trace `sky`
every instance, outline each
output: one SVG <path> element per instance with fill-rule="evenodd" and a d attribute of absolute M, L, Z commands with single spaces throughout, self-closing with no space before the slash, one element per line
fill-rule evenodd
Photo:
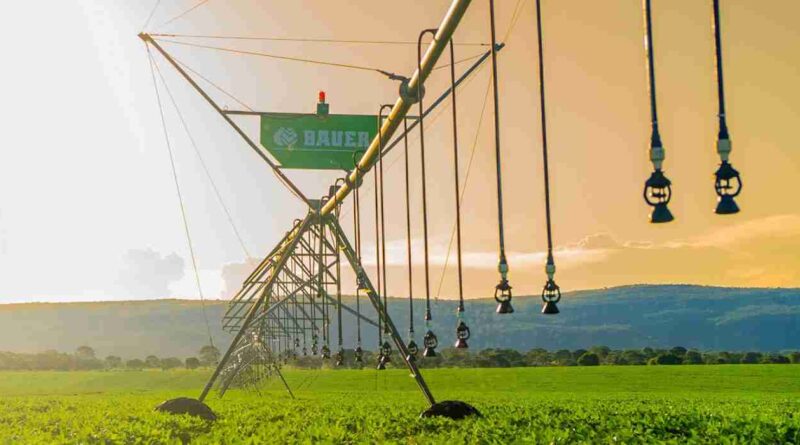
<path fill-rule="evenodd" d="M 740 215 L 714 215 L 713 173 L 716 169 L 716 97 L 710 0 L 653 1 L 654 44 L 660 126 L 666 152 L 665 171 L 674 184 L 671 208 L 677 219 L 668 225 L 649 225 L 640 188 L 652 169 L 648 160 L 649 120 L 641 1 L 544 0 L 542 4 L 556 281 L 567 291 L 640 283 L 683 283 L 726 286 L 799 287 L 800 275 L 800 210 L 792 182 L 800 172 L 800 152 L 795 135 L 800 115 L 800 31 L 795 23 L 800 3 L 790 0 L 722 0 L 723 46 L 729 126 L 733 143 L 732 163 L 743 175 Z M 2 17 L 0 95 L 7 105 L 0 110 L 0 302 L 198 298 L 146 50 L 138 37 L 157 1 L 69 0 L 43 2 L 18 2 Z M 166 121 L 206 298 L 228 298 L 253 262 L 268 251 L 305 210 L 240 138 L 160 56 L 154 57 L 243 240 L 242 249 L 162 85 Z M 544 282 L 545 232 L 534 1 L 498 0 L 497 7 L 498 38 L 508 44 L 499 54 L 500 127 L 507 244 L 511 283 L 517 295 L 539 292 Z M 172 21 L 199 2 L 192 0 L 161 0 L 144 31 L 181 34 L 360 40 L 415 41 L 419 30 L 437 26 L 449 5 L 447 0 L 384 1 L 380 0 L 261 2 L 254 0 L 210 0 Z M 372 72 L 239 55 L 164 42 L 167 52 L 259 111 L 313 112 L 318 90 L 326 90 L 332 113 L 375 114 L 379 104 L 395 102 L 398 84 Z M 463 197 L 465 297 L 490 297 L 497 280 L 497 230 L 491 97 L 486 101 L 491 72 L 485 65 L 458 92 L 458 134 Z M 432 296 L 455 297 L 454 246 L 449 246 L 454 220 L 451 110 L 445 105 L 426 124 Z M 409 75 L 417 62 L 413 44 L 334 44 L 181 38 L 195 43 L 372 67 Z M 386 158 L 387 228 L 390 295 L 406 296 L 402 150 L 396 149 Z M 422 277 L 422 239 L 418 133 L 410 136 L 414 277 Z M 475 0 L 455 35 L 456 43 L 488 42 L 487 2 Z M 288 172 L 309 197 L 325 194 L 335 172 Z M 365 263 L 374 266 L 373 212 L 365 205 Z M 448 86 L 447 70 L 438 70 L 427 83 L 430 98 Z M 224 108 L 242 107 L 201 80 L 201 84 Z M 236 118 L 248 134 L 257 139 L 258 119 Z M 482 53 L 482 46 L 458 45 L 457 59 Z M 351 231 L 352 211 L 349 201 L 343 208 L 345 228 Z M 361 195 L 371 204 L 373 186 L 368 180 Z M 424 283 L 415 278 L 414 294 L 421 297 Z"/>

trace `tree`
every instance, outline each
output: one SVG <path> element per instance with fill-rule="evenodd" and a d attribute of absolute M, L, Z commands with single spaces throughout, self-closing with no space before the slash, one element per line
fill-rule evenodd
<path fill-rule="evenodd" d="M 546 366 L 550 365 L 553 360 L 550 353 L 546 350 L 542 348 L 536 348 L 529 351 L 525 354 L 525 359 L 527 366 Z"/>
<path fill-rule="evenodd" d="M 636 350 L 626 350 L 622 354 L 627 364 L 634 365 L 641 365 L 646 364 L 647 358 L 643 352 Z"/>
<path fill-rule="evenodd" d="M 218 349 L 212 345 L 206 345 L 201 348 L 198 355 L 201 363 L 204 366 L 212 366 L 216 365 L 219 361 L 220 357 L 220 353 Z"/>
<path fill-rule="evenodd" d="M 109 369 L 117 369 L 122 367 L 122 360 L 121 358 L 117 356 L 110 355 L 105 358 L 105 367 Z"/>
<path fill-rule="evenodd" d="M 670 349 L 670 353 L 674 355 L 679 357 L 683 357 L 687 352 L 687 348 L 680 346 L 676 346 Z"/>
<path fill-rule="evenodd" d="M 790 359 L 780 354 L 770 354 L 762 356 L 761 363 L 770 364 L 786 364 L 790 363 Z"/>
<path fill-rule="evenodd" d="M 697 351 L 693 350 L 686 352 L 683 359 L 683 364 L 703 364 L 703 357 L 701 353 Z"/>
<path fill-rule="evenodd" d="M 795 351 L 790 353 L 789 352 L 789 356 L 791 363 L 796 364 L 800 364 L 800 351 Z"/>
<path fill-rule="evenodd" d="M 590 348 L 590 351 L 596 354 L 602 359 L 606 357 L 611 351 L 610 347 L 603 345 L 597 345 L 599 346 L 594 346 Z"/>
<path fill-rule="evenodd" d="M 554 357 L 558 365 L 565 366 L 570 366 L 575 365 L 575 361 L 572 356 L 572 353 L 566 349 L 562 349 L 555 352 Z"/>
<path fill-rule="evenodd" d="M 581 366 L 598 366 L 600 363 L 600 358 L 597 353 L 591 352 L 586 352 L 578 358 L 577 363 Z"/>
<path fill-rule="evenodd" d="M 145 364 L 147 368 L 159 368 L 160 366 L 160 359 L 154 355 L 148 355 L 145 359 Z"/>
<path fill-rule="evenodd" d="M 145 364 L 142 360 L 138 359 L 131 359 L 126 362 L 126 367 L 127 369 L 136 370 L 140 370 L 144 368 Z"/>
<path fill-rule="evenodd" d="M 200 365 L 200 360 L 195 357 L 190 357 L 185 359 L 185 365 L 186 369 L 195 369 L 199 367 Z"/>
<path fill-rule="evenodd" d="M 48 370 L 60 370 L 65 371 L 79 369 L 91 369 L 92 360 L 79 360 L 74 356 L 68 354 L 60 353 L 54 350 L 50 350 L 30 356 L 23 354 L 16 355 L 21 362 L 19 369 Z"/>
<path fill-rule="evenodd" d="M 756 364 L 760 362 L 762 354 L 758 352 L 747 352 L 742 358 L 740 362 L 744 364 Z"/>
<path fill-rule="evenodd" d="M 83 360 L 95 359 L 95 351 L 89 346 L 84 345 L 78 347 L 75 354 L 78 359 Z"/>
<path fill-rule="evenodd" d="M 671 353 L 661 353 L 652 360 L 654 364 L 661 365 L 677 365 L 681 363 L 681 358 Z"/>
<path fill-rule="evenodd" d="M 608 355 L 601 360 L 601 364 L 616 365 L 627 365 L 628 363 L 621 351 L 612 350 Z"/>
<path fill-rule="evenodd" d="M 183 366 L 183 362 L 178 358 L 174 357 L 171 357 L 160 360 L 160 365 L 162 370 L 174 369 Z"/>
<path fill-rule="evenodd" d="M 586 353 L 588 352 L 590 352 L 584 349 L 578 349 L 572 352 L 572 357 L 576 360 L 577 360 Z"/>
<path fill-rule="evenodd" d="M 95 351 L 91 347 L 83 345 L 76 349 L 75 358 L 76 359 L 75 368 L 82 370 L 102 369 L 103 363 L 95 357 Z"/>

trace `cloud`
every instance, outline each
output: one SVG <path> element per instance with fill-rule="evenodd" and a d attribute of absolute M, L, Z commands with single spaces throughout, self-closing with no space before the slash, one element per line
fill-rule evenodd
<path fill-rule="evenodd" d="M 764 241 L 773 242 L 781 239 L 781 243 L 788 242 L 794 246 L 800 245 L 800 215 L 777 215 L 748 221 L 731 226 L 720 228 L 710 233 L 688 242 L 687 244 L 697 246 L 707 246 L 730 247 L 741 245 L 753 244 Z"/>
<path fill-rule="evenodd" d="M 565 266 L 570 279 L 581 287 L 595 287 L 634 283 L 686 283 L 733 286 L 800 286 L 800 227 L 800 215 L 779 215 L 745 221 L 724 227 L 687 239 L 660 243 L 643 242 L 634 240 L 622 242 L 616 247 L 607 244 L 606 261 L 582 265 L 571 270 Z M 581 242 L 577 244 L 588 246 L 593 244 Z"/>
<path fill-rule="evenodd" d="M 621 244 L 609 233 L 603 232 L 591 235 L 585 237 L 574 246 L 579 249 L 596 250 L 609 249 L 613 249 L 621 247 Z"/>
<path fill-rule="evenodd" d="M 683 283 L 732 286 L 800 286 L 800 216 L 787 215 L 762 218 L 722 227 L 690 238 L 664 242 L 624 240 L 608 232 L 595 233 L 556 249 L 557 281 L 564 290 L 596 288 L 637 283 Z M 465 297 L 490 297 L 497 278 L 497 251 L 467 251 L 463 254 Z M 545 278 L 543 267 L 546 259 L 545 251 L 510 252 L 508 258 L 511 270 L 510 277 L 516 296 L 540 292 Z M 447 240 L 434 240 L 430 243 L 430 295 L 451 298 L 457 294 L 455 245 L 447 258 Z M 407 295 L 407 261 L 405 239 L 387 241 L 389 294 L 396 296 Z M 254 258 L 245 262 L 228 264 L 222 270 L 226 298 L 239 290 L 242 282 L 258 263 Z M 425 295 L 422 239 L 413 239 L 412 244 L 415 297 Z M 364 266 L 374 280 L 375 252 L 374 245 L 365 244 L 362 254 Z M 348 266 L 343 266 L 343 288 L 349 292 L 354 284 Z M 446 274 L 442 275 L 447 260 Z"/>
<path fill-rule="evenodd" d="M 260 260 L 256 258 L 248 258 L 243 262 L 229 263 L 223 266 L 221 271 L 221 275 L 223 282 L 223 287 L 221 297 L 226 298 L 230 298 L 241 289 L 244 281 L 256 268 L 260 264 Z"/>
<path fill-rule="evenodd" d="M 604 245 L 611 245 L 606 241 L 591 241 L 592 245 L 584 246 L 580 243 L 557 249 L 557 255 L 566 262 L 573 264 L 600 260 L 604 257 L 606 249 L 599 248 L 600 242 Z M 462 256 L 462 263 L 465 268 L 484 269 L 497 269 L 498 251 L 463 251 Z M 448 246 L 442 241 L 432 241 L 429 245 L 429 266 L 442 266 L 446 264 L 453 264 L 456 260 L 456 245 L 451 246 L 448 256 Z M 405 240 L 387 241 L 386 248 L 387 265 L 392 266 L 407 266 L 407 248 Z M 545 251 L 522 252 L 518 251 L 507 251 L 508 262 L 525 266 L 532 265 L 544 265 L 547 256 Z M 412 257 L 414 266 L 420 266 L 424 264 L 424 244 L 422 239 L 412 239 Z M 375 248 L 365 246 L 362 252 L 362 260 L 365 266 L 375 266 Z M 601 235 L 612 239 L 609 235 Z M 615 242 L 615 247 L 620 245 Z"/>
<path fill-rule="evenodd" d="M 150 248 L 144 249 L 130 249 L 123 255 L 123 266 L 117 281 L 117 285 L 130 295 L 140 297 L 166 297 L 170 295 L 170 284 L 180 280 L 184 275 L 184 261 L 181 257 L 174 253 L 165 256 Z"/>

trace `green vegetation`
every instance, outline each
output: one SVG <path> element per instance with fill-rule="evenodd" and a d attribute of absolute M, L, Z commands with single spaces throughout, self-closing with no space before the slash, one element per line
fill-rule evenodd
<path fill-rule="evenodd" d="M 800 369 L 794 366 L 763 365 L 743 366 L 718 365 L 712 366 L 663 366 L 629 367 L 605 366 L 490 369 L 430 369 L 424 374 L 439 400 L 458 398 L 474 404 L 486 417 L 458 422 L 442 419 L 417 419 L 425 401 L 406 371 L 397 369 L 380 372 L 372 370 L 286 370 L 285 375 L 298 396 L 292 401 L 277 381 L 267 381 L 260 394 L 230 391 L 223 400 L 212 396 L 208 402 L 221 418 L 213 425 L 187 416 L 173 416 L 152 412 L 152 407 L 164 399 L 181 395 L 196 396 L 208 374 L 208 370 L 47 372 L 0 372 L 0 443 L 253 443 L 319 442 L 474 443 L 552 442 L 633 443 L 661 441 L 715 443 L 751 442 L 770 443 L 800 443 Z"/>

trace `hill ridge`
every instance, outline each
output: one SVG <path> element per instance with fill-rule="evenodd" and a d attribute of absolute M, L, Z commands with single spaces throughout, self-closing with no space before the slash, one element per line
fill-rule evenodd
<path fill-rule="evenodd" d="M 499 347 L 525 350 L 540 347 L 551 350 L 584 348 L 601 344 L 617 349 L 682 346 L 704 350 L 773 351 L 800 349 L 800 289 L 770 288 L 733 288 L 687 285 L 631 285 L 605 289 L 569 292 L 559 304 L 561 315 L 549 316 L 539 315 L 541 302 L 537 296 L 513 297 L 515 313 L 511 315 L 495 314 L 495 302 L 489 299 L 467 300 L 465 316 L 472 332 L 470 344 L 474 348 Z M 0 305 L 0 351 L 35 352 L 46 350 L 71 351 L 83 344 L 93 346 L 101 356 L 112 354 L 128 357 L 142 357 L 149 354 L 184 357 L 194 355 L 207 341 L 200 300 L 170 299 L 58 303 L 21 303 Z M 456 300 L 433 301 L 433 328 L 444 346 L 454 341 Z M 205 300 L 205 308 L 211 323 L 215 343 L 224 347 L 230 340 L 230 334 L 223 332 L 219 322 L 228 302 L 224 300 Z M 408 324 L 407 305 L 399 302 L 406 299 L 390 298 L 389 311 L 400 331 L 405 335 Z M 353 316 L 344 313 L 345 347 L 350 346 L 356 335 Z M 368 348 L 377 343 L 375 329 L 363 326 L 364 345 Z M 375 318 L 374 311 L 363 305 L 365 315 Z M 415 319 L 421 323 L 422 311 L 417 309 Z"/>

